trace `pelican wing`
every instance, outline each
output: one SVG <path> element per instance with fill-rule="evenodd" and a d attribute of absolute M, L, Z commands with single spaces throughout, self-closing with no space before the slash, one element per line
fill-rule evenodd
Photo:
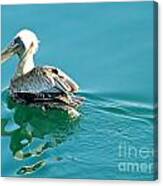
<path fill-rule="evenodd" d="M 11 85 L 10 87 L 11 91 L 15 93 L 16 92 L 31 93 L 36 94 L 41 92 L 56 93 L 67 93 L 68 91 L 68 87 L 66 83 L 62 80 L 55 71 L 54 68 L 52 71 L 50 68 L 42 67 L 35 67 L 34 69 L 25 75 L 11 81 Z"/>
<path fill-rule="evenodd" d="M 74 93 L 78 91 L 79 90 L 79 86 L 78 85 L 75 81 L 70 78 L 70 76 L 69 76 L 61 70 L 57 68 L 50 66 L 44 66 L 45 70 L 46 69 L 57 76 L 58 79 L 59 77 L 59 80 L 65 88 L 67 92 L 71 92 Z"/>

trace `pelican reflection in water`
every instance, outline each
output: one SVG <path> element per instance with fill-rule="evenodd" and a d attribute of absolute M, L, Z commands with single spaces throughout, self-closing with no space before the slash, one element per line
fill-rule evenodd
<path fill-rule="evenodd" d="M 70 117 L 68 113 L 63 110 L 55 109 L 51 109 L 47 112 L 45 112 L 39 108 L 29 107 L 28 105 L 15 103 L 12 98 L 8 96 L 9 92 L 6 89 L 2 94 L 2 113 L 1 132 L 2 136 L 6 136 L 10 139 L 9 146 L 11 152 L 14 159 L 17 160 L 17 166 L 18 168 L 15 173 L 21 176 L 34 173 L 49 163 L 54 163 L 57 161 L 64 161 L 64 155 L 60 154 L 58 155 L 55 150 L 62 144 L 74 133 L 78 126 L 80 118 L 74 120 Z M 35 163 L 27 163 L 23 161 L 28 159 Z M 49 153 L 51 155 L 46 158 L 44 156 L 45 153 Z M 6 154 L 3 154 L 3 155 L 6 160 Z M 22 162 L 26 163 L 22 167 Z"/>
<path fill-rule="evenodd" d="M 72 80 L 69 76 L 59 69 L 54 67 L 48 66 L 39 67 L 34 65 L 34 56 L 38 49 L 39 41 L 35 34 L 29 30 L 22 30 L 15 36 L 13 40 L 10 44 L 6 49 L 2 51 L 1 58 L 2 63 L 6 61 L 14 55 L 17 54 L 19 58 L 19 62 L 14 76 L 11 81 L 9 91 L 10 89 L 10 94 L 13 100 L 18 103 L 23 103 L 32 106 L 40 107 L 44 110 L 51 108 L 57 108 L 65 110 L 72 116 L 78 116 L 81 114 L 75 109 L 80 106 L 84 99 L 74 94 L 79 91 L 79 87 L 76 82 Z"/>

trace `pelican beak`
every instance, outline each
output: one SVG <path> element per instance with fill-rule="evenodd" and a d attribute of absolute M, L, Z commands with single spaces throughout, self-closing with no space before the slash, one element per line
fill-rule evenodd
<path fill-rule="evenodd" d="M 1 63 L 3 63 L 9 59 L 19 51 L 20 51 L 21 48 L 19 44 L 13 41 L 8 47 L 1 52 Z"/>

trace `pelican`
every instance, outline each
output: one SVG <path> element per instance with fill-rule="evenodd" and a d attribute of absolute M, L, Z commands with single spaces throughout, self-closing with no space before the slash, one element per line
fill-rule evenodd
<path fill-rule="evenodd" d="M 49 66 L 35 66 L 34 61 L 34 57 L 38 49 L 39 45 L 39 41 L 35 33 L 29 30 L 25 29 L 19 32 L 13 39 L 7 48 L 2 51 L 1 56 L 1 63 L 3 63 L 9 59 L 16 54 L 19 56 L 19 62 L 15 74 L 11 80 L 9 90 L 10 94 L 14 101 L 20 103 L 24 103 L 33 106 L 38 106 L 44 109 L 49 108 L 60 108 L 68 111 L 71 115 L 72 113 L 78 116 L 79 114 L 76 108 L 83 102 L 83 98 L 74 95 L 78 92 L 79 88 L 78 84 L 73 80 L 65 73 L 61 70 L 55 67 Z"/>

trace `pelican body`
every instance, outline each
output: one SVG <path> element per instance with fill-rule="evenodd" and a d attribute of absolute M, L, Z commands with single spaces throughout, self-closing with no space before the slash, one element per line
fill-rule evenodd
<path fill-rule="evenodd" d="M 17 54 L 19 58 L 19 62 L 14 76 L 11 81 L 9 89 L 10 90 L 10 94 L 14 101 L 20 103 L 24 103 L 33 106 L 38 106 L 44 109 L 51 108 L 60 108 L 67 111 L 71 114 L 79 115 L 76 109 L 83 101 L 83 98 L 74 95 L 77 91 L 78 93 L 79 87 L 76 82 L 72 80 L 69 76 L 59 69 L 51 66 L 42 66 L 44 67 L 35 66 L 34 61 L 34 56 L 38 50 L 39 42 L 38 38 L 37 38 L 36 34 L 29 30 L 22 30 L 15 36 L 10 44 L 6 49 L 2 51 L 1 58 L 2 63 L 6 61 L 14 55 Z"/>

